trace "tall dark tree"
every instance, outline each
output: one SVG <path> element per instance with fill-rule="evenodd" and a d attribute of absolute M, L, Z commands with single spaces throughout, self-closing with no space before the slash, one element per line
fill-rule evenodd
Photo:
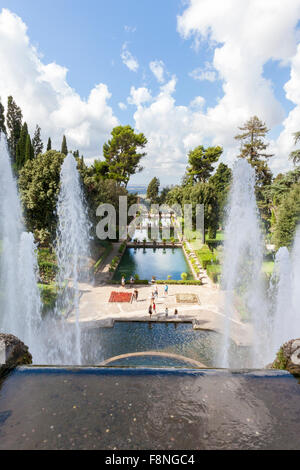
<path fill-rule="evenodd" d="M 193 150 L 189 152 L 188 156 L 188 160 L 189 166 L 187 169 L 187 173 L 186 177 L 189 181 L 196 182 L 206 182 L 210 176 L 214 169 L 213 164 L 218 161 L 223 151 L 223 148 L 219 146 L 213 147 L 209 147 L 205 149 L 203 146 L 198 146 Z"/>
<path fill-rule="evenodd" d="M 127 126 L 118 126 L 113 129 L 111 133 L 112 137 L 103 147 L 103 153 L 105 160 L 109 167 L 109 171 L 108 178 L 116 180 L 126 188 L 131 175 L 141 171 L 143 169 L 140 165 L 140 160 L 146 153 L 137 151 L 144 148 L 147 144 L 147 140 L 143 133 L 136 134 L 129 124 Z"/>
<path fill-rule="evenodd" d="M 51 138 L 49 136 L 47 144 L 47 151 L 50 151 L 52 148 Z"/>
<path fill-rule="evenodd" d="M 25 162 L 34 158 L 34 150 L 31 143 L 31 139 L 29 134 L 28 133 L 26 139 L 25 156 Z"/>
<path fill-rule="evenodd" d="M 26 145 L 27 141 L 28 131 L 27 123 L 25 121 L 24 123 L 21 130 L 20 137 L 17 144 L 16 149 L 16 169 L 19 170 L 22 168 L 26 160 Z"/>
<path fill-rule="evenodd" d="M 38 157 L 36 156 L 43 152 L 43 143 L 41 139 L 41 129 L 37 124 L 36 127 L 33 139 L 32 140 L 32 144 L 34 157 Z"/>
<path fill-rule="evenodd" d="M 7 134 L 7 132 L 5 124 L 5 112 L 4 107 L 0 98 L 0 132 Z"/>
<path fill-rule="evenodd" d="M 235 136 L 235 139 L 241 141 L 240 158 L 246 158 L 251 165 L 255 168 L 256 174 L 257 187 L 261 187 L 271 183 L 272 179 L 272 174 L 266 162 L 274 154 L 267 153 L 267 148 L 269 145 L 264 140 L 269 130 L 266 125 L 257 116 L 253 116 L 241 127 L 238 128 L 243 132 Z"/>
<path fill-rule="evenodd" d="M 226 204 L 232 178 L 232 171 L 225 163 L 220 163 L 215 173 L 210 177 L 209 182 L 215 189 L 218 201 L 220 212 L 222 219 L 224 218 L 224 209 Z"/>
<path fill-rule="evenodd" d="M 9 149 L 13 163 L 15 163 L 16 159 L 16 150 L 18 141 L 20 137 L 22 125 L 22 112 L 20 108 L 16 104 L 12 96 L 8 97 L 7 113 L 6 120 L 8 132 L 8 143 Z"/>
<path fill-rule="evenodd" d="M 160 182 L 158 178 L 156 177 L 154 177 L 150 182 L 147 189 L 147 198 L 150 200 L 151 204 L 155 204 L 159 202 L 159 192 Z"/>
<path fill-rule="evenodd" d="M 67 156 L 68 152 L 67 141 L 65 135 L 63 137 L 61 149 L 61 153 Z"/>

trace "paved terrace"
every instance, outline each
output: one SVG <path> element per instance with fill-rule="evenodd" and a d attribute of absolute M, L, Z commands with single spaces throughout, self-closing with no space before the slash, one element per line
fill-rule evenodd
<path fill-rule="evenodd" d="M 224 315 L 222 311 L 222 292 L 214 285 L 206 284 L 202 286 L 169 285 L 169 293 L 165 297 L 163 285 L 158 285 L 159 296 L 156 302 L 157 313 L 152 315 L 151 321 L 186 322 L 192 322 L 195 329 L 213 330 L 221 333 L 223 329 Z M 153 286 L 137 286 L 139 293 L 138 300 L 131 303 L 108 303 L 109 298 L 112 291 L 128 292 L 134 289 L 130 286 L 123 287 L 115 285 L 94 286 L 89 284 L 80 284 L 81 293 L 80 304 L 80 322 L 82 327 L 112 327 L 115 321 L 149 321 L 150 317 L 148 312 Z M 241 322 L 237 312 L 231 321 L 231 337 L 239 345 L 249 345 L 251 341 L 251 330 L 249 324 Z M 194 304 L 177 303 L 175 294 L 185 294 L 183 293 L 196 294 L 199 302 Z M 165 312 L 166 305 L 170 313 L 166 319 Z M 74 323 L 75 317 L 71 314 L 69 321 Z M 178 316 L 173 315 L 176 307 L 178 311 Z"/>

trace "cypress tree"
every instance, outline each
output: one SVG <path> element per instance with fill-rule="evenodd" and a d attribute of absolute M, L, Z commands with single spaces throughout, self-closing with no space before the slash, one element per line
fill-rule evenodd
<path fill-rule="evenodd" d="M 10 153 L 13 163 L 17 162 L 16 161 L 16 150 L 18 141 L 20 137 L 22 124 L 22 112 L 20 108 L 16 104 L 12 96 L 8 96 L 7 114 L 6 118 L 8 133 L 8 145 Z"/>
<path fill-rule="evenodd" d="M 17 144 L 16 149 L 16 166 L 17 170 L 20 170 L 23 166 L 25 162 L 26 146 L 28 131 L 27 123 L 25 122 L 22 127 L 20 137 Z"/>
<path fill-rule="evenodd" d="M 51 138 L 49 136 L 47 146 L 47 151 L 50 151 L 52 148 Z"/>
<path fill-rule="evenodd" d="M 68 152 L 67 143 L 65 135 L 63 137 L 61 149 L 61 153 L 67 156 Z"/>
<path fill-rule="evenodd" d="M 6 126 L 5 125 L 5 120 L 4 107 L 0 98 L 0 132 L 4 132 L 2 133 L 7 134 Z"/>
<path fill-rule="evenodd" d="M 37 124 L 33 139 L 32 140 L 33 156 L 36 157 L 41 153 L 43 152 L 43 142 L 42 142 L 40 134 L 41 134 L 41 129 Z"/>
<path fill-rule="evenodd" d="M 25 156 L 25 162 L 29 160 L 33 159 L 34 155 L 33 148 L 31 142 L 30 136 L 28 133 L 26 139 Z"/>

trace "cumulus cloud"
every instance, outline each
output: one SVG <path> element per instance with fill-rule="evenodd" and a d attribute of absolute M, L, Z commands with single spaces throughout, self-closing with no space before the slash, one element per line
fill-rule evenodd
<path fill-rule="evenodd" d="M 196 80 L 203 81 L 207 80 L 208 81 L 213 82 L 217 79 L 217 75 L 215 70 L 213 66 L 208 62 L 206 62 L 204 68 L 199 67 L 195 69 L 189 74 L 192 78 Z"/>
<path fill-rule="evenodd" d="M 129 70 L 136 72 L 138 71 L 139 65 L 137 59 L 133 57 L 133 56 L 129 50 L 128 49 L 128 44 L 129 43 L 125 42 L 122 47 L 122 51 L 121 56 L 123 63 L 127 66 Z"/>
<path fill-rule="evenodd" d="M 284 130 L 278 141 L 273 143 L 279 153 L 276 159 L 272 159 L 273 168 L 278 168 L 287 161 L 287 153 L 292 145 L 291 130 L 296 127 L 296 121 L 299 117 L 298 105 L 299 85 L 299 78 L 295 78 L 299 69 L 297 63 L 297 37 L 296 28 L 300 15 L 300 0 L 274 0 L 270 1 L 252 0 L 205 0 L 191 0 L 182 15 L 178 17 L 178 31 L 184 39 L 192 38 L 198 43 L 204 40 L 209 41 L 214 51 L 213 65 L 223 83 L 223 96 L 215 107 L 209 108 L 204 118 L 204 125 L 210 134 L 213 126 L 215 135 L 214 141 L 222 141 L 227 149 L 227 156 L 236 151 L 233 139 L 237 126 L 255 113 L 271 127 L 284 123 Z M 287 98 L 298 104 L 285 120 L 284 110 L 274 95 L 273 84 L 263 76 L 263 67 L 270 59 L 285 64 L 292 64 L 291 79 L 285 87 Z"/>
<path fill-rule="evenodd" d="M 88 157 L 99 155 L 101 146 L 108 136 L 111 130 L 118 122 L 111 108 L 107 103 L 111 96 L 106 84 L 100 83 L 91 90 L 87 100 L 83 100 L 77 92 L 69 86 L 67 79 L 67 69 L 55 63 L 45 64 L 42 60 L 37 50 L 31 44 L 27 32 L 27 28 L 22 19 L 8 10 L 4 8 L 0 14 L 0 95 L 4 104 L 8 96 L 12 95 L 23 111 L 24 119 L 28 122 L 30 131 L 33 132 L 36 122 L 41 126 L 44 142 L 50 136 L 55 147 L 60 148 L 63 133 L 67 136 L 68 147 L 74 150 L 78 148 Z"/>
<path fill-rule="evenodd" d="M 126 110 L 127 108 L 126 104 L 122 102 L 119 102 L 118 105 L 121 110 Z"/>
<path fill-rule="evenodd" d="M 130 91 L 130 95 L 127 100 L 129 104 L 139 106 L 143 103 L 147 102 L 151 100 L 151 94 L 147 88 L 143 87 L 137 88 L 137 89 L 133 86 Z"/>
<path fill-rule="evenodd" d="M 164 81 L 164 65 L 163 61 L 159 60 L 161 61 L 155 60 L 157 61 L 151 61 L 149 65 L 150 69 L 156 78 L 159 83 L 163 83 Z"/>

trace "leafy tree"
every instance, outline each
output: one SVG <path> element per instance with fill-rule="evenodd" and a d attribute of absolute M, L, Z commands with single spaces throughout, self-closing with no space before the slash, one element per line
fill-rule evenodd
<path fill-rule="evenodd" d="M 66 157 L 68 153 L 67 141 L 66 140 L 65 134 L 63 137 L 61 149 L 61 153 L 65 155 Z"/>
<path fill-rule="evenodd" d="M 52 148 L 51 138 L 49 136 L 47 144 L 47 151 L 51 150 Z"/>
<path fill-rule="evenodd" d="M 238 128 L 243 132 L 235 136 L 235 139 L 241 141 L 240 158 L 246 158 L 251 165 L 255 168 L 256 174 L 257 187 L 262 187 L 272 182 L 272 174 L 266 162 L 267 159 L 274 155 L 266 152 L 266 150 L 269 144 L 265 143 L 264 139 L 269 131 L 265 123 L 262 122 L 257 116 L 253 116 L 241 127 Z"/>
<path fill-rule="evenodd" d="M 289 159 L 293 161 L 294 165 L 296 165 L 300 163 L 300 149 L 293 151 L 290 154 Z M 300 132 L 297 132 L 293 134 L 294 136 L 294 144 L 296 145 L 300 140 Z"/>
<path fill-rule="evenodd" d="M 166 202 L 168 195 L 172 188 L 169 186 L 164 186 L 160 193 L 159 200 L 159 204 L 166 204 Z"/>
<path fill-rule="evenodd" d="M 22 124 L 22 112 L 20 108 L 16 104 L 12 96 L 8 96 L 7 114 L 6 118 L 8 133 L 8 145 L 10 153 L 13 163 L 17 162 L 16 161 L 16 150 L 18 141 L 20 137 Z"/>
<path fill-rule="evenodd" d="M 130 176 L 142 170 L 140 163 L 141 158 L 145 156 L 144 152 L 139 153 L 137 149 L 142 149 L 147 145 L 147 140 L 143 133 L 137 134 L 135 132 L 128 124 L 127 126 L 118 126 L 113 129 L 111 133 L 112 137 L 103 147 L 103 153 L 105 160 L 109 167 L 108 178 L 117 181 L 126 187 L 129 181 Z"/>
<path fill-rule="evenodd" d="M 219 146 L 213 147 L 209 147 L 205 149 L 203 146 L 198 146 L 193 150 L 189 152 L 188 156 L 188 160 L 189 166 L 187 169 L 187 175 L 191 181 L 196 182 L 206 182 L 210 176 L 214 169 L 213 164 L 218 161 L 223 151 L 223 148 Z"/>
<path fill-rule="evenodd" d="M 0 133 L 3 132 L 6 136 L 7 132 L 5 124 L 5 118 L 4 107 L 0 98 Z"/>
<path fill-rule="evenodd" d="M 281 246 L 291 246 L 296 230 L 297 225 L 300 220 L 300 184 L 296 183 L 292 188 L 288 194 L 284 197 L 282 202 L 279 208 L 276 222 L 275 226 L 274 237 L 275 244 L 277 249 Z"/>
<path fill-rule="evenodd" d="M 229 191 L 232 178 L 232 171 L 225 163 L 220 163 L 215 173 L 210 177 L 209 182 L 215 189 L 217 197 L 220 210 L 220 214 L 222 215 L 222 220 L 224 217 L 224 209 L 226 204 Z"/>
<path fill-rule="evenodd" d="M 147 198 L 150 200 L 151 204 L 155 204 L 159 202 L 159 192 L 160 182 L 158 178 L 156 177 L 154 177 L 150 182 L 147 189 Z"/>
<path fill-rule="evenodd" d="M 35 233 L 44 229 L 48 232 L 49 238 L 55 234 L 56 222 L 56 209 L 57 197 L 59 192 L 60 176 L 60 170 L 65 156 L 57 151 L 52 150 L 43 154 L 39 154 L 36 158 L 27 160 L 24 165 L 19 174 L 19 189 L 25 212 L 25 217 L 28 230 Z"/>
<path fill-rule="evenodd" d="M 93 165 L 94 175 L 95 173 L 95 178 L 98 180 L 108 179 L 109 175 L 109 164 L 105 161 L 95 160 Z"/>
<path fill-rule="evenodd" d="M 43 143 L 41 139 L 41 129 L 37 124 L 36 127 L 33 139 L 32 140 L 32 144 L 34 157 L 36 157 L 43 152 Z"/>
<path fill-rule="evenodd" d="M 20 170 L 24 164 L 26 159 L 26 148 L 28 132 L 28 127 L 26 122 L 23 123 L 20 135 L 20 137 L 17 144 L 16 151 L 16 170 Z"/>

